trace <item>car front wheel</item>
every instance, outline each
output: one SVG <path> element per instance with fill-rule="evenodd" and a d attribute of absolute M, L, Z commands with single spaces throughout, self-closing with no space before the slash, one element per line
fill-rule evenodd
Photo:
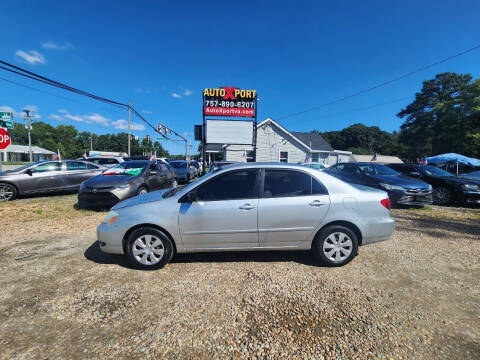
<path fill-rule="evenodd" d="M 16 188 L 12 185 L 7 183 L 0 183 L 0 202 L 5 201 L 14 200 L 17 196 L 17 192 Z"/>
<path fill-rule="evenodd" d="M 148 193 L 148 191 L 146 187 L 142 186 L 138 189 L 137 194 L 138 195 L 143 195 Z"/>
<path fill-rule="evenodd" d="M 452 199 L 451 198 L 451 194 L 450 190 L 444 187 L 439 187 L 434 189 L 433 194 L 433 199 L 436 204 L 444 205 L 450 203 Z"/>
<path fill-rule="evenodd" d="M 174 250 L 172 242 L 168 236 L 161 231 L 157 229 L 149 227 L 142 227 L 132 232 L 128 238 L 127 242 L 126 251 L 127 257 L 129 261 L 134 267 L 147 270 L 152 269 L 159 269 L 166 265 L 172 258 Z"/>
<path fill-rule="evenodd" d="M 322 229 L 317 235 L 312 246 L 312 251 L 319 262 L 325 265 L 332 266 L 342 266 L 350 262 L 357 253 L 358 249 L 358 239 L 356 234 L 347 227 L 338 225 L 333 225 Z"/>

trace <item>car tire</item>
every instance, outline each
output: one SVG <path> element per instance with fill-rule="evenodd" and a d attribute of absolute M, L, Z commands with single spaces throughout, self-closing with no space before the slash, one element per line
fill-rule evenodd
<path fill-rule="evenodd" d="M 354 231 L 353 231 L 347 227 L 339 225 L 332 225 L 321 230 L 316 236 L 312 245 L 312 251 L 317 260 L 324 265 L 335 267 L 346 265 L 348 263 L 355 257 L 358 251 L 358 238 Z"/>
<path fill-rule="evenodd" d="M 133 231 L 128 237 L 126 245 L 126 254 L 129 261 L 135 268 L 145 270 L 152 270 L 159 269 L 166 265 L 171 259 L 174 253 L 174 247 L 172 242 L 168 236 L 163 232 L 155 228 L 149 227 L 142 227 Z"/>
<path fill-rule="evenodd" d="M 190 180 L 190 176 L 191 175 L 187 174 L 186 181 L 187 184 Z"/>
<path fill-rule="evenodd" d="M 0 183 L 0 202 L 13 200 L 17 197 L 18 193 L 18 192 L 15 186 L 8 183 Z"/>
<path fill-rule="evenodd" d="M 148 189 L 146 187 L 142 186 L 137 190 L 137 195 L 143 195 L 147 193 L 148 193 Z"/>
<path fill-rule="evenodd" d="M 447 188 L 443 187 L 438 187 L 434 189 L 433 194 L 433 200 L 435 204 L 442 205 L 446 205 L 452 202 L 452 195 L 451 191 Z"/>

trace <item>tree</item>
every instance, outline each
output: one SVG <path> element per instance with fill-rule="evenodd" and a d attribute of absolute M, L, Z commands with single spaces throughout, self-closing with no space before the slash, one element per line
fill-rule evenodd
<path fill-rule="evenodd" d="M 477 145 L 480 132 L 480 81 L 478 80 L 472 83 L 472 76 L 468 74 L 464 75 L 449 72 L 436 75 L 434 79 L 423 82 L 422 92 L 415 94 L 415 100 L 396 115 L 406 121 L 401 125 L 400 141 L 407 146 L 411 158 L 450 152 L 455 152 L 475 157 L 480 155 L 480 149 Z"/>

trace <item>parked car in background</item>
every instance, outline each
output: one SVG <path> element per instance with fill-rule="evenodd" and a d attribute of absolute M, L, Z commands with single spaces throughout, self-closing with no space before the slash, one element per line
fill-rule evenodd
<path fill-rule="evenodd" d="M 388 239 L 394 230 L 394 221 L 390 215 L 390 199 L 385 191 L 345 183 L 323 172 L 297 165 L 281 163 L 247 163 L 227 166 L 198 179 L 182 188 L 156 192 L 124 201 L 113 207 L 97 230 L 100 247 L 106 253 L 125 254 L 134 266 L 145 269 L 159 268 L 168 263 L 175 253 L 214 251 L 267 250 L 311 250 L 319 262 L 332 266 L 342 266 L 352 260 L 360 246 Z"/>
<path fill-rule="evenodd" d="M 362 185 L 385 190 L 388 193 L 393 206 L 402 205 L 417 205 L 422 206 L 432 203 L 432 188 L 429 184 L 414 178 L 405 176 L 382 164 L 366 162 L 359 162 L 355 163 L 345 163 L 335 164 L 323 171 L 341 179 L 346 182 Z"/>
<path fill-rule="evenodd" d="M 177 177 L 179 182 L 189 182 L 190 180 L 195 178 L 198 174 L 197 170 L 190 162 L 183 160 L 173 160 L 168 163 L 176 170 Z"/>
<path fill-rule="evenodd" d="M 320 163 L 301 163 L 301 165 L 312 168 L 318 170 L 323 170 L 327 167 L 324 164 Z"/>
<path fill-rule="evenodd" d="M 472 172 L 459 175 L 459 177 L 476 181 L 480 181 L 480 171 L 474 171 Z"/>
<path fill-rule="evenodd" d="M 462 177 L 457 177 L 446 171 L 437 167 L 429 165 L 409 164 L 390 164 L 388 166 L 397 171 L 409 176 L 415 177 L 429 183 L 433 188 L 433 199 L 436 204 L 443 205 L 453 203 L 464 205 L 469 204 L 480 204 L 480 182 Z"/>
<path fill-rule="evenodd" d="M 192 160 L 191 163 L 197 170 L 197 174 L 201 174 L 203 169 L 203 166 L 201 162 L 194 160 Z"/>
<path fill-rule="evenodd" d="M 102 156 L 98 157 L 88 157 L 83 160 L 87 161 L 92 162 L 92 163 L 106 167 L 112 167 L 117 165 L 125 161 L 122 157 L 110 157 Z"/>
<path fill-rule="evenodd" d="M 78 197 L 78 206 L 82 208 L 98 207 L 105 208 L 110 207 L 118 202 L 133 196 L 146 194 L 151 191 L 168 188 L 173 188 L 177 186 L 177 182 L 174 171 L 161 164 L 154 161 L 142 160 L 133 160 L 121 163 L 114 167 L 108 169 L 101 174 L 82 183 Z"/>
<path fill-rule="evenodd" d="M 65 160 L 63 161 L 41 161 L 22 166 L 15 169 L 0 173 L 0 201 L 6 201 L 15 199 L 18 195 L 23 195 L 69 191 L 77 191 L 82 182 L 101 173 L 105 168 L 96 164 L 79 160 Z"/>
<path fill-rule="evenodd" d="M 238 162 L 228 161 L 214 161 L 216 162 L 212 162 L 210 166 L 209 172 L 214 172 L 223 167 L 233 164 L 239 164 Z"/>

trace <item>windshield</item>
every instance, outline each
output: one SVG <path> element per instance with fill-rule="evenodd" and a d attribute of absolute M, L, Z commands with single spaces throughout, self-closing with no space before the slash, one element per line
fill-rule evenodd
<path fill-rule="evenodd" d="M 103 174 L 104 176 L 115 175 L 128 175 L 139 176 L 147 167 L 149 163 L 148 161 L 142 162 L 144 161 L 132 161 L 128 162 L 124 162 L 117 165 L 107 170 Z"/>
<path fill-rule="evenodd" d="M 398 172 L 384 165 L 377 164 L 373 165 L 367 164 L 369 165 L 358 165 L 362 171 L 364 173 L 368 175 L 374 176 L 378 175 L 383 176 L 387 175 L 388 176 L 396 176 L 400 175 Z"/>
<path fill-rule="evenodd" d="M 187 163 L 185 162 L 170 162 L 171 163 L 169 164 L 175 168 L 185 168 L 187 167 Z"/>
<path fill-rule="evenodd" d="M 435 176 L 450 177 L 454 176 L 452 174 L 442 169 L 435 167 L 436 166 L 425 165 L 420 168 L 428 175 Z"/>

